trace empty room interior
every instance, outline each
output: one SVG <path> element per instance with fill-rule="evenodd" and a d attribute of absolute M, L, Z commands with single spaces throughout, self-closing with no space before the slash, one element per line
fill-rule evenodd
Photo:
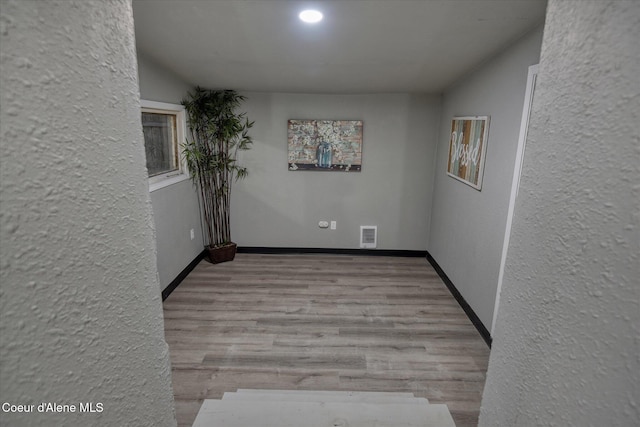
<path fill-rule="evenodd" d="M 214 0 L 0 1 L 1 78 L 0 333 L 0 425 L 215 426 L 632 426 L 640 424 L 640 154 L 636 127 L 640 120 L 640 2 L 623 0 L 352 0 L 336 1 Z M 192 116 L 199 92 L 240 96 L 232 109 L 246 128 L 247 149 L 231 149 L 235 174 L 223 188 L 228 215 L 207 220 L 208 203 L 188 144 L 203 135 Z M 212 235 L 228 225 L 235 253 L 231 260 L 216 262 Z M 318 12 L 306 23 L 303 10 Z"/>

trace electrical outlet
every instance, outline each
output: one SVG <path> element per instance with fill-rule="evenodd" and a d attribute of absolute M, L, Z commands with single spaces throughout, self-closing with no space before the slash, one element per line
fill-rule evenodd
<path fill-rule="evenodd" d="M 318 226 L 321 228 L 327 228 L 329 227 L 329 223 L 326 221 L 319 221 Z"/>
<path fill-rule="evenodd" d="M 192 241 L 195 237 L 194 229 L 190 229 L 190 238 Z"/>
<path fill-rule="evenodd" d="M 331 223 L 330 227 L 332 230 L 336 230 L 337 226 L 337 222 L 335 221 L 331 221 Z"/>

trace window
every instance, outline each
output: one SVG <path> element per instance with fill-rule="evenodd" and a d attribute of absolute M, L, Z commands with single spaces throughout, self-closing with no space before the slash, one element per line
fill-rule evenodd
<path fill-rule="evenodd" d="M 179 182 L 188 178 L 186 167 L 183 163 L 180 146 L 185 140 L 185 115 L 184 108 L 180 105 L 141 100 L 142 110 L 141 114 L 150 191 L 154 191 L 160 188 Z"/>
<path fill-rule="evenodd" d="M 161 174 L 173 172 L 179 170 L 177 159 L 178 154 L 176 140 L 176 116 L 172 114 L 146 112 L 142 111 L 142 121 L 145 143 L 146 161 L 149 177 L 153 177 Z"/>

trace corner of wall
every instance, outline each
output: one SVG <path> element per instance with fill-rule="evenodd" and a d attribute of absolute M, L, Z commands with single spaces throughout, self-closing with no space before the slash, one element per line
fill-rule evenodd
<path fill-rule="evenodd" d="M 198 257 L 203 248 L 202 229 L 198 196 L 190 180 L 185 180 L 151 192 L 151 200 L 153 208 L 156 234 L 158 268 L 161 291 L 173 282 L 192 261 Z M 192 90 L 193 86 L 142 53 L 138 52 L 138 68 L 141 99 L 177 104 L 185 97 L 188 91 Z M 191 230 L 194 230 L 195 239 L 191 239 Z"/>
<path fill-rule="evenodd" d="M 511 179 L 515 166 L 516 149 L 519 131 L 529 65 L 535 64 L 540 56 L 541 29 L 536 29 L 454 85 L 443 94 L 437 146 L 433 197 L 428 250 L 437 261 L 488 329 L 492 322 L 511 187 Z M 464 115 L 490 115 L 490 122 L 482 190 L 478 191 L 446 175 L 449 137 L 448 132 L 452 117 Z"/>

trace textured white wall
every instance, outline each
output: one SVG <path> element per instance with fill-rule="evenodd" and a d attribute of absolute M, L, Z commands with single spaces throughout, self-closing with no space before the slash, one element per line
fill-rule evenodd
<path fill-rule="evenodd" d="M 240 157 L 249 170 L 249 177 L 236 185 L 232 193 L 231 219 L 233 239 L 241 246 L 359 248 L 359 225 L 378 225 L 378 249 L 425 250 L 427 242 L 440 97 L 402 94 L 366 95 L 326 95 L 263 93 L 246 93 L 248 98 L 244 106 L 250 119 L 257 122 L 251 132 L 255 139 L 254 148 Z M 287 157 L 287 119 L 363 119 L 363 165 L 360 173 L 288 171 Z M 318 220 L 337 220 L 337 230 L 318 228 Z"/>
<path fill-rule="evenodd" d="M 17 404 L 101 402 L 105 410 L 100 414 L 74 413 L 0 414 L 1 425 L 94 426 L 175 426 L 167 346 L 164 340 L 161 305 L 156 266 L 155 243 L 142 140 L 132 14 L 130 1 L 3 1 L 0 9 L 1 65 L 0 75 L 1 177 L 0 254 L 1 265 L 0 330 L 0 401 Z"/>
<path fill-rule="evenodd" d="M 151 200 L 153 208 L 157 247 L 157 262 L 161 289 L 166 288 L 179 274 L 204 248 L 198 200 L 198 196 L 191 180 L 187 180 L 162 188 L 158 189 L 151 193 Z M 138 59 L 138 68 L 141 99 L 175 104 L 179 104 L 192 87 L 183 81 L 179 77 L 165 69 L 160 65 L 139 54 Z M 190 229 L 194 229 L 195 238 L 191 241 L 190 234 Z"/>
<path fill-rule="evenodd" d="M 480 418 L 480 426 L 637 426 L 640 422 L 640 150 L 638 135 L 640 114 L 640 1 L 585 1 L 550 0 L 545 28 L 537 88 L 534 100 L 519 197 L 517 203 L 501 299 Z"/>
<path fill-rule="evenodd" d="M 532 32 L 464 79 L 444 94 L 438 143 L 430 237 L 428 248 L 430 253 L 447 274 L 484 324 L 490 330 L 492 322 L 509 201 L 528 72 L 528 66 L 538 63 L 542 36 L 542 27 Z M 452 116 L 489 115 L 490 119 L 485 168 L 482 191 L 478 191 L 446 175 L 451 124 Z"/>

